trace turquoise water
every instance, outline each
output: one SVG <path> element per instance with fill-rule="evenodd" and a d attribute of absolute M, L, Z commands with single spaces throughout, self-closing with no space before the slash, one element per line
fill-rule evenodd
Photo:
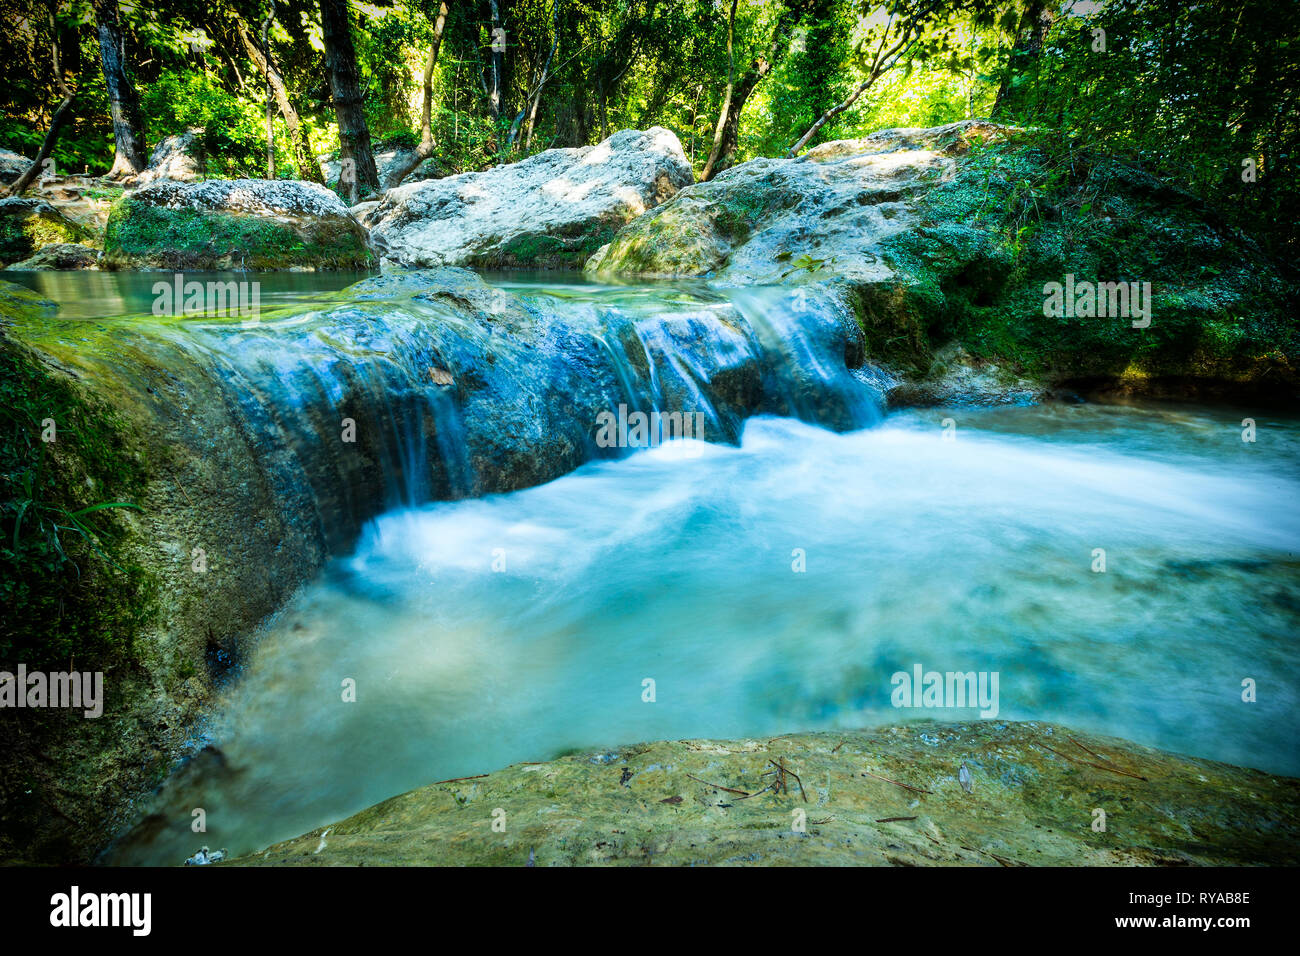
<path fill-rule="evenodd" d="M 746 422 L 739 447 L 685 442 L 590 465 L 548 484 L 512 494 L 387 511 L 270 622 L 216 709 L 203 746 L 140 809 L 140 821 L 105 859 L 121 863 L 178 864 L 204 843 L 240 854 L 328 823 L 415 786 L 564 753 L 660 738 L 745 736 L 937 719 L 979 719 L 974 708 L 894 708 L 892 675 L 914 669 L 998 674 L 998 720 L 1041 719 L 1275 772 L 1300 774 L 1297 732 L 1300 618 L 1300 421 L 1266 411 L 1138 403 L 901 412 L 863 429 L 839 434 L 789 419 L 755 418 Z M 492 279 L 519 294 L 593 313 L 612 307 L 650 316 L 699 306 L 700 285 L 607 288 L 577 279 L 512 275 Z M 149 313 L 156 275 L 17 274 L 76 320 Z M 263 308 L 311 309 L 357 277 L 325 273 L 261 277 Z M 731 294 L 745 318 L 811 367 L 824 360 L 770 314 L 782 301 L 755 293 Z M 810 369 L 804 383 L 839 389 L 855 421 L 876 422 L 850 394 L 869 387 L 840 369 Z M 663 368 L 693 369 L 658 319 L 639 332 L 663 357 Z M 189 830 L 197 806 L 207 811 L 207 834 Z M 1256 419 L 1257 441 L 1242 442 L 1242 419 Z M 199 322 L 205 348 L 228 347 Z M 1241 700 L 1247 679 L 1257 687 L 1254 703 Z"/>
<path fill-rule="evenodd" d="M 975 719 L 974 709 L 902 710 L 891 705 L 892 674 L 913 669 L 997 672 L 1000 719 L 1046 719 L 1177 751 L 1290 774 L 1300 773 L 1296 728 L 1300 618 L 1300 423 L 1257 412 L 1258 441 L 1242 442 L 1240 410 L 1166 406 L 1050 405 L 997 410 L 940 410 L 892 415 L 877 427 L 839 434 L 787 419 L 750 419 L 740 446 L 674 445 L 592 465 L 541 487 L 504 495 L 390 512 L 368 526 L 354 553 L 336 561 L 273 620 L 211 729 L 211 747 L 179 769 L 111 859 L 128 863 L 180 863 L 201 842 L 243 853 L 322 825 L 415 786 L 565 752 L 660 738 L 737 736 L 872 725 L 924 718 Z M 209 832 L 199 839 L 188 830 L 192 807 L 206 809 Z M 1246 678 L 1257 683 L 1257 702 L 1241 701 Z M 344 681 L 355 681 L 356 701 L 344 702 Z M 1097 548 L 1105 549 L 1106 571 L 1094 571 Z"/>

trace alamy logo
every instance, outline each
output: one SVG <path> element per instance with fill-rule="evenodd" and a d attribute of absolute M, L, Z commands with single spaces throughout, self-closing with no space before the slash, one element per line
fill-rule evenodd
<path fill-rule="evenodd" d="M 894 707 L 943 708 L 979 707 L 981 718 L 995 718 L 999 712 L 999 672 L 948 672 L 926 671 L 919 663 L 914 665 L 912 672 L 898 671 L 891 676 L 891 684 L 895 685 L 890 699 Z"/>
<path fill-rule="evenodd" d="M 0 708 L 63 708 L 82 709 L 85 717 L 95 719 L 103 714 L 103 672 L 57 672 L 48 674 L 38 671 L 28 672 L 25 664 L 19 664 L 16 674 L 0 670 Z"/>
<path fill-rule="evenodd" d="M 81 893 L 78 886 L 73 885 L 69 893 L 59 893 L 51 896 L 50 926 L 64 928 L 89 927 L 131 927 L 135 936 L 148 936 L 151 931 L 151 893 Z"/>
<path fill-rule="evenodd" d="M 154 283 L 152 290 L 154 299 L 152 311 L 154 315 L 223 317 L 237 315 L 246 319 L 256 319 L 260 309 L 260 283 L 256 281 L 186 281 L 182 273 L 175 273 L 171 282 L 161 281 Z"/>
<path fill-rule="evenodd" d="M 1101 318 L 1132 318 L 1132 328 L 1145 328 L 1151 325 L 1151 282 L 1080 282 L 1076 284 L 1074 274 L 1067 274 L 1065 283 L 1049 282 L 1043 286 L 1044 299 L 1043 316 L 1054 318 L 1096 317 Z"/>
<path fill-rule="evenodd" d="M 597 427 L 596 444 L 602 448 L 646 448 L 657 447 L 673 439 L 689 438 L 704 439 L 705 415 L 700 412 L 629 412 L 625 404 L 619 404 L 617 413 L 607 410 L 600 412 L 596 420 Z M 683 447 L 683 454 L 700 455 L 700 447 L 689 444 Z"/>

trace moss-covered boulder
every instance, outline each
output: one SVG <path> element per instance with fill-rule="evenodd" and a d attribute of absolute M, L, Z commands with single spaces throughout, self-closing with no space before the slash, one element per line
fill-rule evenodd
<path fill-rule="evenodd" d="M 121 198 L 113 206 L 106 229 L 104 265 L 111 269 L 208 270 L 346 269 L 369 268 L 374 262 L 365 231 L 337 196 L 319 184 L 297 181 L 263 180 L 214 180 L 186 184 L 163 178 Z"/>
<path fill-rule="evenodd" d="M 26 260 L 46 246 L 64 243 L 78 244 L 88 242 L 92 236 L 88 230 L 62 213 L 51 202 L 38 198 L 8 197 L 0 200 L 0 266 L 6 266 L 15 262 Z"/>
<path fill-rule="evenodd" d="M 408 184 L 392 190 L 368 217 L 374 244 L 388 257 L 402 266 L 466 265 L 483 268 L 579 268 L 626 223 L 664 201 L 695 179 L 677 138 L 671 131 L 657 127 L 644 131 L 622 130 L 596 146 L 550 150 L 494 169 Z"/>
<path fill-rule="evenodd" d="M 1118 739 L 1081 733 L 1050 724 L 989 722 L 959 724 L 923 723 L 877 730 L 785 735 L 771 739 L 658 742 L 571 756 L 438 783 L 398 796 L 338 822 L 233 861 L 245 865 L 981 865 L 985 866 L 1294 865 L 1300 861 L 1300 780 L 1157 751 Z"/>
<path fill-rule="evenodd" d="M 863 139 L 825 144 L 794 160 L 756 159 L 688 189 L 626 227 L 587 266 L 598 275 L 710 276 L 725 282 L 753 284 L 832 283 L 863 322 L 870 359 L 895 370 L 903 384 L 923 383 L 952 369 L 939 350 L 958 347 L 973 375 L 967 381 L 1032 378 L 1040 391 L 1056 386 L 1113 387 L 1177 392 L 1215 389 L 1264 390 L 1294 400 L 1300 380 L 1300 334 L 1293 316 L 1296 287 L 1247 237 L 1225 226 L 1212 210 L 1134 166 L 1045 134 L 972 121 L 931 129 L 886 130 Z M 962 392 L 943 384 L 905 390 L 906 401 Z M 998 369 L 996 377 L 979 372 L 985 365 Z"/>

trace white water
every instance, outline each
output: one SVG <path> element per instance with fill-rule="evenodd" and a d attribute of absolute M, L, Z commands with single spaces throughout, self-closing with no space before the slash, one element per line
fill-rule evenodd
<path fill-rule="evenodd" d="M 840 435 L 787 419 L 751 419 L 739 448 L 701 444 L 693 458 L 668 447 L 593 465 L 541 487 L 505 495 L 387 513 L 368 527 L 353 556 L 336 562 L 277 618 L 233 688 L 206 751 L 177 772 L 158 797 L 154 814 L 115 852 L 114 862 L 178 863 L 203 843 L 243 853 L 327 823 L 415 786 L 578 749 L 688 736 L 722 737 L 875 725 L 919 718 L 974 719 L 974 710 L 896 710 L 890 703 L 892 673 L 913 668 L 999 672 L 1001 719 L 1046 719 L 1178 751 L 1291 774 L 1300 773 L 1296 730 L 1300 591 L 1300 427 L 1258 413 L 1259 442 L 1242 443 L 1239 412 L 1088 405 L 896 415 L 875 428 Z M 208 834 L 189 832 L 194 807 L 207 810 Z M 1258 703 L 1241 702 L 1242 679 L 1257 681 Z M 1106 549 L 1107 572 L 1093 573 L 1094 548 Z M 958 420 L 955 441 L 943 441 L 945 415 Z M 356 703 L 341 700 L 344 679 L 356 680 Z M 806 572 L 791 570 L 795 548 L 806 553 Z M 656 702 L 641 699 L 646 678 L 656 681 Z"/>

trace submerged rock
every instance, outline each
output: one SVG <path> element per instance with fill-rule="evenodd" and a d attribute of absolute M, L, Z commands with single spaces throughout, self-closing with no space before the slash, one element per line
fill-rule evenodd
<path fill-rule="evenodd" d="M 888 865 L 1079 866 L 1294 865 L 1300 861 L 1300 780 L 1158 751 L 1114 738 L 1076 732 L 1044 723 L 925 723 L 874 730 L 782 735 L 771 739 L 656 742 L 622 748 L 612 763 L 577 754 L 538 764 L 519 764 L 483 776 L 436 783 L 385 801 L 338 823 L 231 861 L 237 865 L 542 865 Z M 507 815 L 504 833 L 491 827 L 498 807 Z M 933 747 L 922 741 L 923 732 L 938 740 Z"/>
<path fill-rule="evenodd" d="M 122 197 L 112 209 L 106 230 L 104 264 L 112 269 L 217 270 L 241 269 L 268 270 L 302 267 L 328 269 L 368 268 L 373 262 L 365 231 L 338 197 L 320 184 L 283 180 L 213 180 L 187 184 L 161 179 Z"/>
<path fill-rule="evenodd" d="M 708 276 L 732 284 L 826 284 L 839 290 L 865 329 L 869 359 L 892 370 L 906 387 L 897 402 L 1020 400 L 1023 389 L 1007 390 L 986 375 L 967 375 L 963 384 L 946 380 L 952 366 L 940 354 L 945 347 L 961 347 L 972 369 L 996 366 L 1003 375 L 1032 380 L 1031 392 L 1078 383 L 1081 387 L 1127 381 L 1132 392 L 1177 379 L 1184 394 L 1228 382 L 1295 398 L 1300 380 L 1300 335 L 1288 309 L 1296 292 L 1248 238 L 1227 228 L 1195 199 L 1116 159 L 1074 152 L 1065 163 L 1046 136 L 977 120 L 929 129 L 888 129 L 862 139 L 823 144 L 797 159 L 758 159 L 733 167 L 707 183 L 691 186 L 627 226 L 586 265 L 595 275 Z M 1052 300 L 1051 282 L 1071 292 L 1069 306 Z"/>
<path fill-rule="evenodd" d="M 675 134 L 657 126 L 646 131 L 624 130 L 595 146 L 551 150 L 493 169 L 404 185 L 392 190 L 369 215 L 373 243 L 384 255 L 403 266 L 469 265 L 479 267 L 579 267 L 624 224 L 671 197 L 694 177 Z"/>

